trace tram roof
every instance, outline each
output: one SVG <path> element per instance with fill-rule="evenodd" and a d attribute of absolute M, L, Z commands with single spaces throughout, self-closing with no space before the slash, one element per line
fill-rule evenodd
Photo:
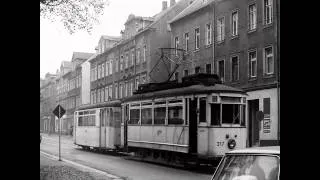
<path fill-rule="evenodd" d="M 221 84 L 217 84 L 211 85 L 210 86 L 201 84 L 195 84 L 197 85 L 193 85 L 185 87 L 176 88 L 163 90 L 150 92 L 143 93 L 134 95 L 123 99 L 124 102 L 128 101 L 141 100 L 157 98 L 164 97 L 180 96 L 185 95 L 195 94 L 216 93 L 233 93 L 246 94 L 243 90 L 229 86 Z"/>
<path fill-rule="evenodd" d="M 109 107 L 121 107 L 121 101 L 119 100 L 112 100 L 114 101 L 110 101 L 96 104 L 90 105 L 92 104 L 88 105 L 84 105 L 80 106 L 77 110 L 93 109 L 94 108 Z"/>

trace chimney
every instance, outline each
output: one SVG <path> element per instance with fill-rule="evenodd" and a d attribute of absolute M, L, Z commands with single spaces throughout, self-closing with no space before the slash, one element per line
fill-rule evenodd
<path fill-rule="evenodd" d="M 162 11 L 167 9 L 167 1 L 162 1 Z"/>
<path fill-rule="evenodd" d="M 176 1 L 175 3 L 175 0 L 170 0 L 170 7 L 174 5 L 175 5 Z"/>

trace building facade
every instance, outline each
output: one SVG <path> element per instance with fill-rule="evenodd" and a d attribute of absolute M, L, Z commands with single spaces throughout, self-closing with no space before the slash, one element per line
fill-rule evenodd
<path fill-rule="evenodd" d="M 55 125 L 54 116 L 52 112 L 55 107 L 56 93 L 56 84 L 55 82 L 56 74 L 52 74 L 48 73 L 45 75 L 45 79 L 41 80 L 40 93 L 40 129 L 42 132 L 49 133 L 54 133 L 55 131 Z"/>
<path fill-rule="evenodd" d="M 169 22 L 172 34 L 171 41 L 172 47 L 177 47 L 185 50 L 185 60 L 176 71 L 177 75 L 173 78 L 181 79 L 185 75 L 197 73 L 214 73 L 218 74 L 224 84 L 243 89 L 247 92 L 248 96 L 247 101 L 247 108 L 248 146 L 265 145 L 273 145 L 280 144 L 279 117 L 280 92 L 279 77 L 280 77 L 279 66 L 280 59 L 278 58 L 279 50 L 279 30 L 278 25 L 279 18 L 277 15 L 281 11 L 277 8 L 278 0 L 261 0 L 257 1 L 245 0 L 218 0 L 214 1 L 206 0 L 196 0 L 187 8 Z M 256 116 L 258 111 L 262 111 L 264 115 L 263 119 L 259 121 Z"/>

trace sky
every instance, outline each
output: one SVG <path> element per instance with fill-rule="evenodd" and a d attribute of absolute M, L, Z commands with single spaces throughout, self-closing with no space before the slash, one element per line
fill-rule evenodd
<path fill-rule="evenodd" d="M 56 73 L 57 69 L 59 69 L 62 61 L 71 61 L 73 52 L 84 52 L 95 53 L 94 49 L 97 45 L 99 40 L 102 35 L 120 36 L 120 31 L 124 29 L 124 24 L 131 13 L 137 16 L 141 16 L 150 17 L 160 12 L 162 8 L 162 0 L 109 0 L 109 5 L 105 7 L 104 14 L 100 18 L 100 24 L 95 25 L 91 34 L 90 34 L 85 31 L 79 31 L 71 35 L 64 27 L 62 23 L 58 22 L 52 22 L 48 20 L 40 18 L 40 77 L 44 78 L 46 73 Z M 170 5 L 170 0 L 166 0 L 168 8 Z M 176 0 L 177 3 L 180 0 Z"/>

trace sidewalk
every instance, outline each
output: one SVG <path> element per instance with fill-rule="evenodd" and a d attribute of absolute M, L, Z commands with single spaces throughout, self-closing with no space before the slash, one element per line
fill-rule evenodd
<path fill-rule="evenodd" d="M 40 180 L 55 180 L 59 179 L 60 180 L 82 180 L 80 179 L 87 180 L 112 180 L 112 178 L 108 177 L 96 172 L 89 171 L 80 167 L 67 163 L 63 161 L 59 161 L 46 156 L 46 155 L 40 153 Z"/>
<path fill-rule="evenodd" d="M 40 134 L 44 137 L 48 137 L 57 138 L 59 137 L 59 134 L 53 133 L 50 134 L 50 135 L 47 133 L 42 133 Z M 67 135 L 61 134 L 61 138 L 71 140 L 73 140 L 73 136 L 69 135 Z"/>

